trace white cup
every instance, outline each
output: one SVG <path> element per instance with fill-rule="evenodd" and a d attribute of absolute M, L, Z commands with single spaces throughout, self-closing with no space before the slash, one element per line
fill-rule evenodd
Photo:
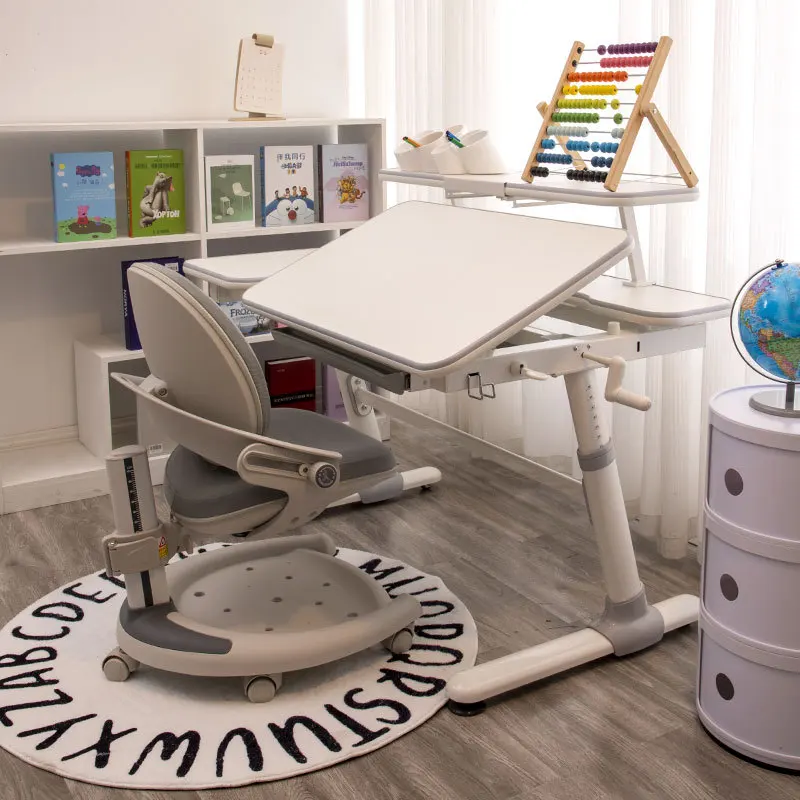
<path fill-rule="evenodd" d="M 493 143 L 487 131 L 483 130 L 470 131 L 459 137 L 464 146 L 460 151 L 460 157 L 467 172 L 471 174 L 498 174 L 506 171 L 504 162 L 499 152 Z"/>
<path fill-rule="evenodd" d="M 463 174 L 467 172 L 460 154 L 461 150 L 455 145 L 448 141 L 444 141 L 437 144 L 431 153 L 431 157 L 439 173 L 444 175 Z"/>
<path fill-rule="evenodd" d="M 400 169 L 411 172 L 438 172 L 437 166 L 430 155 L 444 137 L 443 131 L 425 131 L 410 137 L 421 146 L 416 148 L 404 141 L 397 146 L 394 152 Z"/>

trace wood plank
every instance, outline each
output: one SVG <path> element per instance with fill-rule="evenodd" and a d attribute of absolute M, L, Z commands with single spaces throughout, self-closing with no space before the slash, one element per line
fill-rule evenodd
<path fill-rule="evenodd" d="M 698 179 L 681 148 L 655 104 L 651 102 L 644 110 L 645 115 L 651 124 L 658 137 L 676 168 L 688 187 L 693 187 L 697 185 Z"/>
<path fill-rule="evenodd" d="M 586 165 L 582 158 L 578 152 L 569 151 L 566 146 L 569 139 L 565 136 L 554 136 L 555 139 L 561 147 L 565 154 L 571 155 L 573 160 L 572 162 L 574 167 L 580 169 L 585 169 Z M 544 119 L 548 109 L 546 102 L 542 102 L 537 105 L 537 109 Z"/>
<path fill-rule="evenodd" d="M 542 152 L 541 143 L 542 138 L 546 136 L 546 132 L 552 114 L 557 105 L 557 101 L 563 92 L 563 87 L 567 81 L 567 74 L 576 69 L 585 46 L 581 41 L 575 41 L 565 64 L 558 84 L 551 100 L 542 116 L 543 120 L 532 150 L 520 179 L 530 184 L 534 180 L 530 174 L 531 167 L 537 165 L 536 154 Z"/>
<path fill-rule="evenodd" d="M 604 185 L 609 191 L 616 191 L 620 182 L 622 175 L 644 119 L 643 111 L 650 104 L 653 93 L 658 83 L 673 41 L 670 36 L 661 36 L 657 47 L 630 116 Z"/>

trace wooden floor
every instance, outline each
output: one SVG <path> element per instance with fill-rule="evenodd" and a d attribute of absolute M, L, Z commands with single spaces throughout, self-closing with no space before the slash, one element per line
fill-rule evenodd
<path fill-rule="evenodd" d="M 184 800 L 233 799 L 396 800 L 577 800 L 693 798 L 735 800 L 800 799 L 800 778 L 752 767 L 727 753 L 706 737 L 695 716 L 693 695 L 696 654 L 695 627 L 669 635 L 661 646 L 633 657 L 599 663 L 503 698 L 481 716 L 463 720 L 444 710 L 412 733 L 376 752 L 317 773 L 274 784 L 225 791 L 172 793 L 119 791 L 68 781 L 24 764 L 0 750 L 0 799 L 162 800 L 171 794 Z M 467 605 L 478 623 L 481 661 L 567 633 L 597 614 L 603 603 L 599 566 L 580 491 L 546 489 L 486 461 L 472 460 L 460 447 L 393 422 L 393 444 L 404 466 L 436 465 L 446 476 L 432 493 L 414 494 L 386 505 L 331 511 L 308 527 L 329 531 L 339 543 L 397 557 L 440 576 Z M 101 566 L 99 540 L 113 525 L 108 497 L 0 517 L 0 625 L 42 595 Z M 699 570 L 693 558 L 681 563 L 661 561 L 647 542 L 638 542 L 640 568 L 651 602 L 698 588 Z"/>

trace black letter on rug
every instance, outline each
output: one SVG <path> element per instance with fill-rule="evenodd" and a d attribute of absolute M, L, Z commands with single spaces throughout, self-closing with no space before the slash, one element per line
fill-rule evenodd
<path fill-rule="evenodd" d="M 32 612 L 32 616 L 40 618 L 50 618 L 65 621 L 76 622 L 81 621 L 84 617 L 84 612 L 82 608 L 70 602 L 62 601 L 62 602 L 47 604 L 39 607 Z M 62 608 L 73 612 L 73 616 L 66 615 L 63 613 L 50 612 L 49 609 L 56 609 Z M 48 611 L 48 613 L 43 612 Z"/>
<path fill-rule="evenodd" d="M 129 771 L 130 776 L 136 774 L 141 767 L 147 757 L 158 744 L 162 745 L 161 757 L 162 761 L 167 761 L 172 757 L 183 743 L 187 742 L 187 748 L 181 763 L 176 772 L 176 777 L 185 777 L 193 765 L 198 754 L 201 738 L 200 733 L 191 729 L 179 737 L 169 732 L 158 734 L 145 748 L 138 759 Z"/>
<path fill-rule="evenodd" d="M 397 715 L 397 719 L 389 719 L 382 717 L 378 717 L 377 721 L 394 725 L 403 724 L 409 721 L 412 715 L 408 707 L 398 701 L 383 698 L 366 701 L 360 701 L 355 699 L 355 694 L 365 691 L 361 688 L 357 688 L 349 691 L 344 698 L 345 704 L 352 708 L 362 710 L 369 710 L 381 707 L 387 707 L 394 711 Z"/>
<path fill-rule="evenodd" d="M 446 681 L 440 678 L 413 674 L 392 669 L 381 668 L 382 677 L 376 682 L 381 683 L 388 681 L 392 682 L 398 690 L 407 695 L 418 697 L 428 697 L 433 696 L 445 689 Z M 414 689 L 407 681 L 413 681 L 430 687 L 423 690 Z"/>
<path fill-rule="evenodd" d="M 383 559 L 377 558 L 369 561 L 361 565 L 359 568 L 360 569 L 368 574 L 373 575 L 377 581 L 381 581 L 394 574 L 406 568 L 402 565 L 386 568 L 379 568 Z"/>
<path fill-rule="evenodd" d="M 8 712 L 17 710 L 39 708 L 55 705 L 64 705 L 73 702 L 73 698 L 59 689 L 55 689 L 56 699 L 44 701 L 39 701 L 7 706 L 0 708 L 0 721 L 5 727 L 9 727 L 14 724 L 8 715 Z"/>
<path fill-rule="evenodd" d="M 97 576 L 113 584 L 119 588 L 125 589 L 125 585 L 124 581 L 112 575 L 108 575 L 105 571 L 97 574 Z"/>
<path fill-rule="evenodd" d="M 58 684 L 58 679 L 46 679 L 42 678 L 42 674 L 53 671 L 53 667 L 47 667 L 0 678 L 0 690 L 9 690 L 27 688 L 35 688 Z"/>
<path fill-rule="evenodd" d="M 447 601 L 431 600 L 426 601 L 421 601 L 420 605 L 425 608 L 429 608 L 435 606 L 444 608 L 444 610 L 436 613 L 428 613 L 422 614 L 420 618 L 431 618 L 449 614 L 455 610 L 455 606 Z"/>
<path fill-rule="evenodd" d="M 263 756 L 260 746 L 254 733 L 248 729 L 244 728 L 237 728 L 228 732 L 220 744 L 217 752 L 216 765 L 216 777 L 223 777 L 224 760 L 228 746 L 235 736 L 241 738 L 245 746 L 248 758 L 249 768 L 254 772 L 262 771 L 264 762 Z"/>
<path fill-rule="evenodd" d="M 116 740 L 136 731 L 138 728 L 131 728 L 116 734 L 112 732 L 113 726 L 113 720 L 106 720 L 99 738 L 96 743 L 88 747 L 67 756 L 62 757 L 61 761 L 66 761 L 71 760 L 92 751 L 96 751 L 95 762 L 95 767 L 99 769 L 105 768 L 108 764 L 110 757 L 110 748 L 112 743 Z"/>
<path fill-rule="evenodd" d="M 92 713 L 81 717 L 66 720 L 38 728 L 25 731 L 16 735 L 21 738 L 32 736 L 50 731 L 53 731 L 52 735 L 37 744 L 35 750 L 41 750 L 46 749 L 53 745 L 57 740 L 75 724 L 91 719 L 96 718 L 97 714 Z"/>
<path fill-rule="evenodd" d="M 390 728 L 386 727 L 381 728 L 376 731 L 371 730 L 351 717 L 347 714 L 331 704 L 325 704 L 325 708 L 331 716 L 344 725 L 355 734 L 360 737 L 360 741 L 358 741 L 352 746 L 357 747 L 372 742 L 389 732 Z"/>
<path fill-rule="evenodd" d="M 282 727 L 274 723 L 269 723 L 268 727 L 285 751 L 299 763 L 303 764 L 307 763 L 307 758 L 298 747 L 295 740 L 294 730 L 297 725 L 302 725 L 316 736 L 319 741 L 332 752 L 340 752 L 342 748 L 328 730 L 313 720 L 305 716 L 291 716 Z"/>
<path fill-rule="evenodd" d="M 54 648 L 48 647 L 37 647 L 28 650 L 21 654 L 7 654 L 0 656 L 0 667 L 12 667 L 44 662 L 51 661 L 57 658 L 57 652 Z M 31 654 L 41 652 L 45 654 L 44 658 L 30 658 Z"/>
<path fill-rule="evenodd" d="M 63 590 L 64 594 L 80 599 L 87 600 L 98 604 L 102 604 L 117 596 L 117 593 L 113 593 L 102 598 L 100 598 L 101 591 L 99 590 L 91 594 L 84 594 L 77 591 L 78 587 L 83 586 L 80 582 L 68 587 Z"/>
<path fill-rule="evenodd" d="M 389 659 L 390 663 L 398 662 L 416 666 L 423 666 L 446 667 L 455 665 L 461 663 L 463 659 L 463 654 L 461 651 L 439 645 L 414 644 L 409 651 L 405 653 L 395 654 Z M 424 661 L 416 660 L 415 654 L 421 651 L 437 653 L 441 653 L 450 657 L 449 661 Z"/>
<path fill-rule="evenodd" d="M 464 631 L 464 627 L 462 623 L 432 623 L 423 625 L 414 625 L 414 631 L 415 635 L 425 638 L 437 640 L 448 640 L 455 639 L 463 635 Z"/>
<path fill-rule="evenodd" d="M 19 625 L 12 630 L 12 635 L 16 638 L 28 641 L 49 641 L 63 638 L 70 633 L 70 629 L 66 626 L 62 626 L 60 633 L 52 635 L 31 635 L 23 632 Z"/>

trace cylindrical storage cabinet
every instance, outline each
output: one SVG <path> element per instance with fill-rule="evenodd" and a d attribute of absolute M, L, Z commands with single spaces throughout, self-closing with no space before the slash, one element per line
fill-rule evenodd
<path fill-rule="evenodd" d="M 765 388 L 753 386 L 723 391 L 710 401 L 708 472 L 701 599 L 697 707 L 702 724 L 718 740 L 740 754 L 772 766 L 800 770 L 800 419 L 774 416 L 752 409 L 749 398 Z"/>

